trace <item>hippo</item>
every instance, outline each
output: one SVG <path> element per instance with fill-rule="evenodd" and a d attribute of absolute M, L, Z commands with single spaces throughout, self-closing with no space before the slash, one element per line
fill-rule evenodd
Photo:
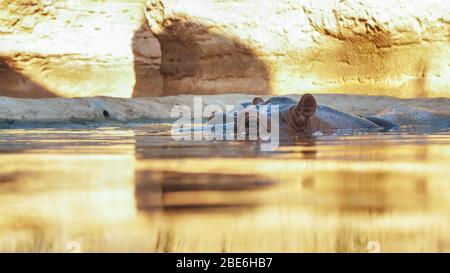
<path fill-rule="evenodd" d="M 428 109 L 413 107 L 403 104 L 399 104 L 387 109 L 376 115 L 364 117 L 343 112 L 328 106 L 318 104 L 314 96 L 310 94 L 304 94 L 299 101 L 289 97 L 279 96 L 271 98 L 265 101 L 259 97 L 255 97 L 252 102 L 242 103 L 243 110 L 234 112 L 214 113 L 208 120 L 207 124 L 223 124 L 225 120 L 234 120 L 233 124 L 235 132 L 237 132 L 237 125 L 240 119 L 245 119 L 245 123 L 246 133 L 248 133 L 248 116 L 244 113 L 253 112 L 257 112 L 259 121 L 262 118 L 266 119 L 267 128 L 270 132 L 271 125 L 270 122 L 271 108 L 276 105 L 279 111 L 279 133 L 281 136 L 286 135 L 311 135 L 318 132 L 325 134 L 330 134 L 335 133 L 340 130 L 376 132 L 385 131 L 391 131 L 406 125 L 420 125 L 433 126 L 441 128 L 448 128 L 450 121 L 450 114 L 446 113 L 441 113 Z M 259 109 L 269 109 L 263 113 Z"/>

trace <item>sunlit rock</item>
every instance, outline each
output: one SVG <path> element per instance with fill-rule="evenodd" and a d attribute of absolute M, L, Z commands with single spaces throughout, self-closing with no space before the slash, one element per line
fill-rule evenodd
<path fill-rule="evenodd" d="M 51 97 L 55 96 L 78 97 L 101 95 L 123 97 L 157 95 L 162 94 L 162 78 L 159 73 L 161 55 L 159 43 L 146 24 L 144 14 L 144 1 L 76 1 L 0 0 L 0 94 L 17 97 Z M 142 79 L 142 83 L 136 86 L 136 77 Z"/>
<path fill-rule="evenodd" d="M 450 14 L 447 2 L 443 0 L 420 1 L 416 0 L 375 1 L 333 0 L 318 1 L 308 0 L 223 1 L 149 0 L 88 1 L 0 0 L 0 95 L 19 97 L 79 97 L 101 95 L 120 97 L 132 97 L 189 94 L 245 93 L 265 95 L 299 93 L 343 93 L 373 95 L 390 95 L 402 97 L 449 97 L 449 30 Z"/>
<path fill-rule="evenodd" d="M 389 95 L 406 97 L 425 96 L 448 96 L 449 85 L 448 80 L 450 72 L 448 64 L 450 54 L 448 36 L 450 15 L 447 2 L 438 0 L 428 1 L 355 1 L 349 0 L 341 1 L 277 0 L 253 2 L 249 1 L 200 1 L 162 0 L 165 20 L 161 20 L 161 6 L 154 0 L 147 5 L 147 16 L 154 32 L 159 36 L 163 53 L 162 71 L 165 78 L 166 91 L 171 93 L 188 92 L 194 93 L 239 92 L 285 94 L 309 92 L 324 93 L 350 93 L 374 95 Z"/>

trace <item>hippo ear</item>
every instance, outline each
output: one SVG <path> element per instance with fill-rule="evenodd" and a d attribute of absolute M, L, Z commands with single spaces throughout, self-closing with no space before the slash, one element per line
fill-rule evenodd
<path fill-rule="evenodd" d="M 212 115 L 208 118 L 208 121 L 212 120 L 215 116 L 216 115 L 216 111 L 214 111 L 210 114 Z"/>
<path fill-rule="evenodd" d="M 252 104 L 255 105 L 257 105 L 265 102 L 264 101 L 261 97 L 256 97 L 252 100 Z"/>
<path fill-rule="evenodd" d="M 310 117 L 314 115 L 317 109 L 317 104 L 316 100 L 313 95 L 309 94 L 304 94 L 300 100 L 297 106 L 297 110 L 298 110 L 303 113 L 306 117 Z"/>

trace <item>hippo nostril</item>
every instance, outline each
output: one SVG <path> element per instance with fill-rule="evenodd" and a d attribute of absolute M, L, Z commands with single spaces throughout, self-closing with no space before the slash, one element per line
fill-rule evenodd
<path fill-rule="evenodd" d="M 106 118 L 110 118 L 110 115 L 108 111 L 104 110 L 103 112 L 103 116 Z"/>

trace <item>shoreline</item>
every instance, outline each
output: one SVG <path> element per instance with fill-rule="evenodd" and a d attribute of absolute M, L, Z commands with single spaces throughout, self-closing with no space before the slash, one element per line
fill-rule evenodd
<path fill-rule="evenodd" d="M 57 123 L 80 124 L 100 122 L 126 123 L 138 121 L 149 121 L 178 119 L 170 116 L 172 108 L 177 105 L 186 105 L 192 109 L 195 95 L 180 95 L 178 96 L 135 98 L 95 97 L 79 98 L 61 98 L 29 99 L 5 97 L 0 97 L 0 128 L 9 127 L 15 124 L 25 123 L 30 124 L 42 124 Z M 446 113 L 450 113 L 450 98 L 417 98 L 407 99 L 383 96 L 348 95 L 339 94 L 320 94 L 315 96 L 319 104 L 330 106 L 339 110 L 357 115 L 373 115 L 398 103 L 408 103 L 409 105 L 427 108 Z M 213 104 L 225 109 L 225 105 L 233 105 L 247 101 L 251 101 L 256 95 L 240 94 L 223 94 L 221 95 L 207 95 L 197 96 L 202 98 L 203 107 Z M 288 96 L 298 99 L 301 94 L 293 94 Z M 265 99 L 273 96 L 260 96 Z"/>

